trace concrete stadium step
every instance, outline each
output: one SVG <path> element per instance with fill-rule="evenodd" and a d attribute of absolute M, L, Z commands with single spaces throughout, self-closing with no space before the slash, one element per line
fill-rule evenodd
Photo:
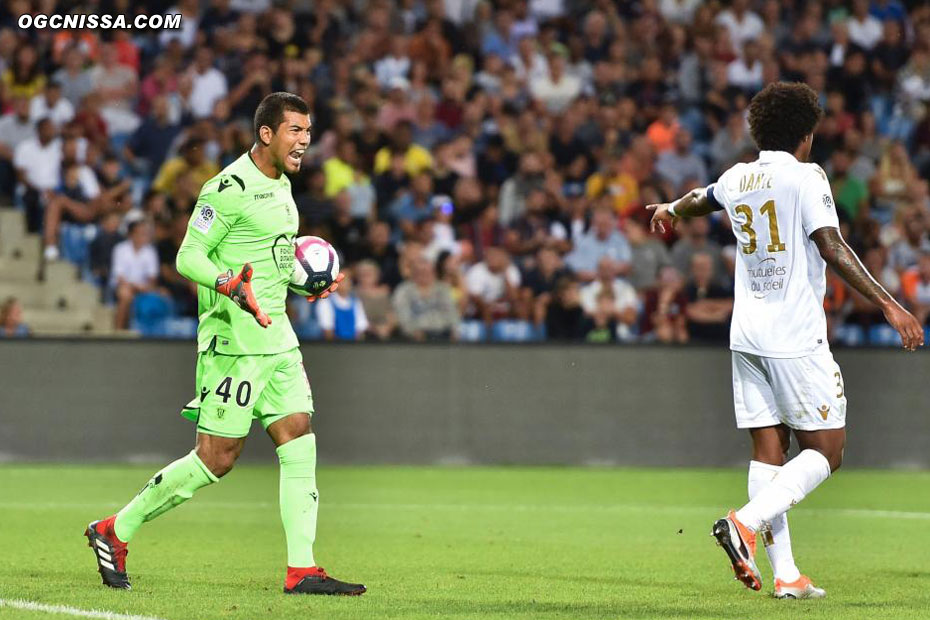
<path fill-rule="evenodd" d="M 130 331 L 120 332 L 114 328 L 114 322 L 115 308 L 100 304 L 93 309 L 94 323 L 93 328 L 94 334 L 101 335 L 118 335 L 121 333 L 131 336 L 139 335 Z"/>
<path fill-rule="evenodd" d="M 41 254 L 42 248 L 40 235 L 27 233 L 24 214 L 12 208 L 0 208 L 0 300 L 14 295 L 23 305 L 23 318 L 34 334 L 40 336 L 95 335 L 138 337 L 133 331 L 118 331 L 113 328 L 114 309 L 101 304 L 99 291 L 94 285 L 80 280 L 77 267 L 66 261 L 57 261 L 46 264 L 43 270 Z"/>
<path fill-rule="evenodd" d="M 25 214 L 21 211 L 17 209 L 9 207 L 2 207 L 0 210 L 0 229 L 6 230 L 8 231 L 17 228 L 24 233 L 26 226 Z"/>
<path fill-rule="evenodd" d="M 26 233 L 24 217 L 19 211 L 4 208 L 0 213 L 0 257 L 9 257 L 32 262 L 37 265 L 41 252 L 41 240 L 38 234 L 30 234 Z"/>
<path fill-rule="evenodd" d="M 43 282 L 13 282 L 0 279 L 0 300 L 15 296 L 25 306 L 50 309 L 71 308 L 77 308 L 91 310 L 99 306 L 100 292 L 91 284 L 80 281 L 61 287 L 55 287 Z"/>
<path fill-rule="evenodd" d="M 13 282 L 36 282 L 39 271 L 39 260 L 30 261 L 8 257 L 0 258 L 0 281 Z M 46 264 L 44 283 L 62 287 L 78 283 L 78 274 L 76 266 L 65 261 L 56 261 Z"/>
<path fill-rule="evenodd" d="M 72 308 L 95 309 L 100 308 L 100 292 L 96 286 L 84 281 L 78 281 L 77 283 L 60 291 L 47 291 L 51 296 L 53 303 L 57 303 L 57 299 L 63 295 L 66 299 L 67 307 Z"/>
<path fill-rule="evenodd" d="M 0 256 L 0 280 L 26 282 L 36 281 L 39 273 L 40 255 L 38 242 L 19 246 L 13 248 L 13 254 Z"/>
<path fill-rule="evenodd" d="M 47 292 L 43 284 L 38 282 L 20 282 L 4 280 L 0 280 L 0 299 L 6 299 L 10 297 L 14 297 L 18 299 L 22 305 L 27 306 L 44 308 L 50 306 L 47 300 Z M 50 304 L 54 306 L 58 304 Z"/>
<path fill-rule="evenodd" d="M 138 337 L 137 333 L 126 330 L 114 330 L 114 309 L 101 304 L 99 290 L 93 284 L 80 280 L 77 266 L 65 261 L 57 261 L 45 264 L 43 273 L 41 254 L 42 247 L 39 235 L 26 233 L 25 217 L 20 211 L 9 208 L 0 208 L 0 300 L 13 295 L 23 303 L 23 319 L 36 336 L 99 336 Z"/>
<path fill-rule="evenodd" d="M 53 309 L 24 306 L 23 311 L 23 319 L 35 335 L 43 335 L 93 332 L 97 323 L 94 310 L 78 309 Z"/>
<path fill-rule="evenodd" d="M 114 330 L 113 325 L 114 309 L 104 306 L 100 306 L 89 312 L 81 312 L 75 321 L 63 320 L 62 313 L 32 309 L 24 309 L 24 318 L 35 336 L 76 336 L 97 337 L 101 336 L 127 338 L 139 338 L 139 333 L 128 330 Z"/>
<path fill-rule="evenodd" d="M 5 208 L 0 210 L 0 252 L 6 252 L 7 243 L 20 239 L 26 235 L 26 224 L 24 215 L 18 210 Z"/>
<path fill-rule="evenodd" d="M 44 268 L 44 281 L 48 286 L 59 287 L 68 287 L 78 282 L 78 268 L 73 264 L 66 261 L 54 261 L 46 264 Z"/>

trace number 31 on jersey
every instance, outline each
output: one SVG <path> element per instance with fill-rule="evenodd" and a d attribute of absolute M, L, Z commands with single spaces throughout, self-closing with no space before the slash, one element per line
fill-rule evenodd
<path fill-rule="evenodd" d="M 763 216 L 768 216 L 770 242 L 765 249 L 770 253 L 786 251 L 786 246 L 780 240 L 775 203 L 773 199 L 765 202 L 759 212 Z M 735 207 L 734 211 L 743 215 L 746 219 L 745 223 L 740 224 L 741 230 L 748 235 L 749 241 L 742 247 L 744 254 L 754 254 L 757 249 L 757 234 L 753 227 L 754 215 L 753 208 L 745 204 L 741 204 Z"/>

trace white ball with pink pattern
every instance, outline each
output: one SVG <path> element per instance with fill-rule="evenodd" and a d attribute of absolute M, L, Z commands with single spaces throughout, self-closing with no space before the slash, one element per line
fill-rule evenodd
<path fill-rule="evenodd" d="M 291 288 L 307 295 L 318 295 L 330 287 L 338 275 L 340 268 L 339 257 L 334 247 L 324 239 L 314 236 L 304 236 L 297 239 L 294 244 L 295 256 L 294 267 L 291 277 Z"/>

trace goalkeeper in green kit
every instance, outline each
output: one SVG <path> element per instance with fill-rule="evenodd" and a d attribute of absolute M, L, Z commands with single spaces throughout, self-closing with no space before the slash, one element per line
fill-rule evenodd
<path fill-rule="evenodd" d="M 91 523 L 85 531 L 105 586 L 130 590 L 125 562 L 127 545 L 141 525 L 189 500 L 198 489 L 214 483 L 231 470 L 242 449 L 253 419 L 258 419 L 275 444 L 280 464 L 280 512 L 286 536 L 288 563 L 284 593 L 362 595 L 366 586 L 335 580 L 314 563 L 312 548 L 316 529 L 318 494 L 315 480 L 316 446 L 309 419 L 314 407 L 296 336 L 284 311 L 294 256 L 293 242 L 298 230 L 298 215 L 286 173 L 296 173 L 311 136 L 308 104 L 294 94 L 278 92 L 265 97 L 256 111 L 254 121 L 255 145 L 203 186 L 177 257 L 177 271 L 198 285 L 199 314 L 196 395 L 181 413 L 196 423 L 196 448 L 155 474 L 144 487 L 117 515 Z M 340 278 L 320 298 L 336 289 Z"/>

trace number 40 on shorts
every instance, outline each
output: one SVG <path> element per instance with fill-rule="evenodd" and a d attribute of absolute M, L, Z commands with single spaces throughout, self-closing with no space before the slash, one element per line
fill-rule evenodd
<path fill-rule="evenodd" d="M 251 397 L 252 389 L 250 382 L 246 380 L 239 383 L 235 393 L 235 401 L 238 406 L 243 407 L 248 405 Z M 233 378 L 227 375 L 220 383 L 215 390 L 215 394 L 223 399 L 223 404 L 227 403 L 232 396 L 232 392 Z"/>

